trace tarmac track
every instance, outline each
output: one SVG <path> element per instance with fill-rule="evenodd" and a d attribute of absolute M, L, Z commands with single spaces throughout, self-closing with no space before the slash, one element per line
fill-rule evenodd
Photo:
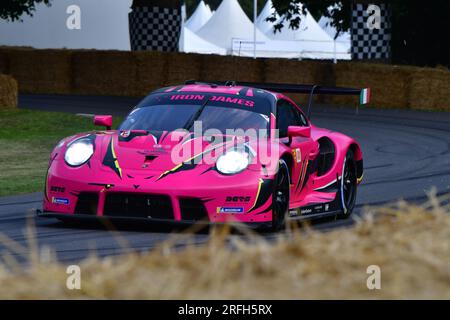
<path fill-rule="evenodd" d="M 342 132 L 356 138 L 361 144 L 364 156 L 365 173 L 363 182 L 358 190 L 357 205 L 354 216 L 360 215 L 365 205 L 378 205 L 402 199 L 415 202 L 426 202 L 426 192 L 434 186 L 438 194 L 450 193 L 450 113 L 441 113 L 399 110 L 362 109 L 356 114 L 355 108 L 339 108 L 322 106 L 314 108 L 312 120 L 316 125 Z M 55 220 L 49 219 L 36 219 L 33 214 L 33 210 L 41 207 L 42 193 L 0 198 L 0 232 L 27 248 L 28 242 L 26 233 L 27 217 L 34 227 L 39 247 L 48 246 L 55 251 L 59 260 L 70 262 L 76 261 L 86 256 L 90 251 L 94 251 L 100 256 L 115 255 L 130 249 L 141 251 L 151 249 L 170 237 L 175 233 L 179 234 L 180 228 L 157 225 L 138 227 L 123 226 L 117 231 L 109 231 L 97 226 L 87 226 L 69 227 Z M 78 96 L 39 95 L 21 95 L 18 104 L 23 108 L 80 113 L 97 113 L 123 115 L 137 102 L 135 98 L 125 98 Z M 334 228 L 351 226 L 352 219 L 335 221 L 329 220 L 313 225 L 317 229 L 326 231 Z M 208 240 L 207 232 L 185 236 L 195 243 L 202 243 Z M 274 234 L 266 233 L 262 235 L 269 239 L 276 238 Z M 181 247 L 186 240 L 182 238 L 179 243 Z"/>

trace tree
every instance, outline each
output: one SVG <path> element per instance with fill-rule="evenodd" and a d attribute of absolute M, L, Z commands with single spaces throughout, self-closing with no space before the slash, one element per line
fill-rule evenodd
<path fill-rule="evenodd" d="M 12 21 L 19 20 L 23 14 L 26 14 L 32 16 L 36 8 L 36 4 L 42 3 L 48 6 L 50 5 L 50 0 L 1 0 L 0 9 L 0 18 L 6 20 Z"/>
<path fill-rule="evenodd" d="M 280 31 L 283 27 L 284 22 L 289 22 L 289 28 L 295 29 L 299 28 L 302 16 L 307 10 L 317 19 L 323 16 L 331 18 L 331 25 L 336 28 L 337 32 L 336 37 L 342 32 L 350 30 L 350 23 L 351 1 L 321 0 L 323 1 L 311 0 L 273 0 L 273 5 L 277 12 L 282 18 L 278 23 L 274 25 L 275 32 Z M 275 15 L 267 18 L 267 21 L 276 22 L 276 19 Z M 301 2 L 302 6 L 297 5 Z M 328 8 L 334 8 L 331 10 Z"/>
<path fill-rule="evenodd" d="M 450 67 L 450 39 L 448 32 L 450 21 L 450 0 L 433 0 L 425 3 L 421 0 L 393 0 L 381 2 L 389 3 L 391 9 L 392 35 L 391 45 L 392 63 L 426 66 L 442 65 Z M 303 9 L 308 9 L 315 18 L 323 15 L 332 18 L 332 24 L 338 32 L 349 30 L 351 21 L 351 8 L 353 1 L 342 1 L 340 6 L 335 6 L 332 11 L 328 12 L 327 8 L 335 5 L 339 1 L 327 0 L 273 0 L 274 7 L 280 15 L 285 17 L 285 21 L 289 21 L 289 28 L 298 29 L 301 18 L 297 3 L 303 3 Z M 278 31 L 283 27 L 282 20 L 275 27 Z M 369 1 L 360 0 L 357 2 L 376 3 L 381 0 Z M 269 21 L 275 21 L 275 17 L 270 17 Z"/>
<path fill-rule="evenodd" d="M 370 3 L 389 3 L 391 9 L 392 33 L 391 48 L 392 56 L 391 60 L 393 63 L 426 66 L 442 65 L 450 67 L 450 38 L 448 34 L 450 19 L 450 0 L 436 0 L 425 2 L 421 0 L 358 0 L 355 2 Z M 333 0 L 272 0 L 274 6 L 279 15 L 285 19 L 282 21 L 278 21 L 275 26 L 276 31 L 281 31 L 284 22 L 288 22 L 287 27 L 294 29 L 299 27 L 302 16 L 300 11 L 306 9 L 318 20 L 322 15 L 331 18 L 331 24 L 339 32 L 349 31 L 351 26 L 351 16 L 352 4 L 356 1 L 346 0 L 339 1 Z M 253 0 L 238 0 L 249 17 L 253 16 Z M 204 0 L 214 10 L 222 0 Z M 193 11 L 200 0 L 187 0 Z M 265 4 L 265 0 L 258 0 L 258 8 L 260 11 Z M 269 21 L 276 22 L 276 17 L 268 17 Z M 297 6 L 298 3 L 303 3 L 302 9 Z M 330 6 L 334 9 L 329 11 Z"/>

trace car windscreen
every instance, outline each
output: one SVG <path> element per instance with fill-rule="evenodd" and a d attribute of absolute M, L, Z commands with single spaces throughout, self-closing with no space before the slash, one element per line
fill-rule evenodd
<path fill-rule="evenodd" d="M 268 130 L 269 117 L 259 113 L 247 110 L 214 105 L 214 102 L 209 101 L 207 105 L 185 105 L 181 104 L 173 105 L 156 105 L 138 108 L 134 109 L 123 122 L 118 130 L 173 131 L 177 129 L 186 129 L 190 131 L 194 131 L 194 121 L 200 121 L 203 131 L 210 129 L 216 129 L 224 133 L 229 129 L 234 130 L 241 129 L 245 130 L 252 129 L 260 130 L 258 129 Z"/>
<path fill-rule="evenodd" d="M 159 131 L 173 131 L 177 129 L 184 128 L 191 118 L 194 116 L 201 106 L 197 105 L 155 105 L 146 107 L 137 108 L 132 111 L 120 126 L 118 130 L 136 130 Z"/>

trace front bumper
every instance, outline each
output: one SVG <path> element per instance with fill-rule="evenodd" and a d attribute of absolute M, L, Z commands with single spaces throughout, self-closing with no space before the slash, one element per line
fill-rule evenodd
<path fill-rule="evenodd" d="M 124 215 L 111 217 L 79 214 L 67 214 L 55 212 L 44 212 L 40 210 L 36 210 L 36 214 L 38 218 L 52 218 L 64 221 L 81 222 L 90 222 L 99 223 L 105 226 L 109 226 L 111 224 L 135 224 L 140 226 L 144 225 L 161 224 L 176 226 L 188 226 L 197 225 L 203 227 L 208 227 L 212 225 L 225 225 L 226 223 L 213 222 L 206 220 L 202 220 L 198 221 L 194 220 L 172 220 L 153 218 L 137 218 Z M 271 222 L 253 222 L 251 223 L 246 223 L 245 226 L 252 229 L 268 229 L 272 226 Z"/>
<path fill-rule="evenodd" d="M 271 202 L 271 179 L 261 177 L 259 172 L 248 170 L 234 176 L 224 176 L 215 171 L 196 170 L 182 172 L 168 176 L 163 179 L 158 179 L 159 175 L 148 171 L 146 173 L 129 171 L 120 178 L 103 171 L 87 171 L 85 167 L 86 174 L 80 175 L 74 170 L 62 170 L 54 164 L 49 171 L 43 207 L 44 214 L 71 216 L 82 218 L 102 217 L 135 220 L 170 221 L 191 223 L 201 221 L 206 221 L 216 223 L 239 222 L 246 223 L 264 223 L 272 221 Z"/>

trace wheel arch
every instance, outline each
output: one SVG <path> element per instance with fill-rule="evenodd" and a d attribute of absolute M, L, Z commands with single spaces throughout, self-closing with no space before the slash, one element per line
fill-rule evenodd
<path fill-rule="evenodd" d="M 364 172 L 363 167 L 363 160 L 362 151 L 358 143 L 357 143 L 353 141 L 349 146 L 349 148 L 348 149 L 353 151 L 355 157 L 357 174 L 357 179 L 358 183 L 360 183 L 363 177 Z"/>
<path fill-rule="evenodd" d="M 293 164 L 294 162 L 292 154 L 291 154 L 287 152 L 281 155 L 280 160 L 284 160 L 286 163 L 288 167 L 289 173 L 290 182 L 292 185 L 292 174 Z"/>

